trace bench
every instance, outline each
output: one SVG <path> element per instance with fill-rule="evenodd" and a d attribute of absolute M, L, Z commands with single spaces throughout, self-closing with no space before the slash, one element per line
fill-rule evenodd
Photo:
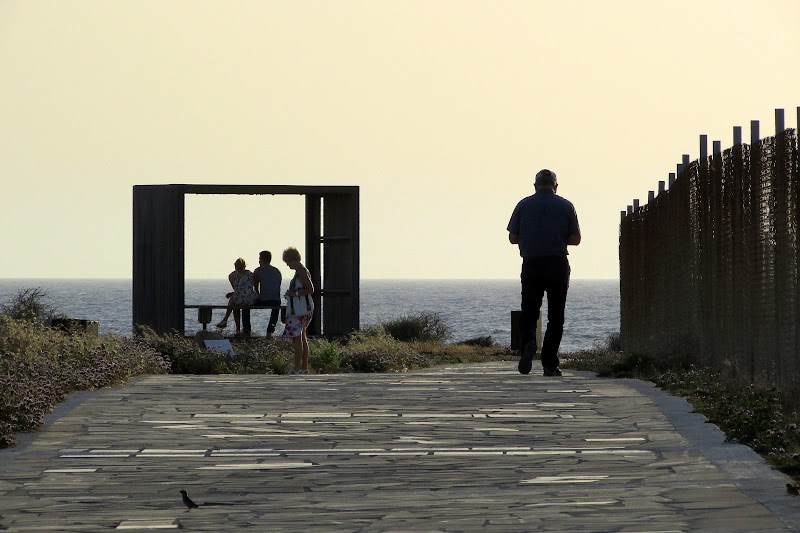
<path fill-rule="evenodd" d="M 212 321 L 212 317 L 213 309 L 227 309 L 229 305 L 221 304 L 185 304 L 183 309 L 198 309 L 198 321 L 202 324 L 203 330 L 207 330 L 207 324 Z M 272 310 L 277 309 L 281 309 L 281 320 L 285 321 L 286 305 L 252 305 L 250 306 L 236 306 L 236 308 L 241 310 L 244 309 L 254 310 L 259 309 L 267 309 Z"/>

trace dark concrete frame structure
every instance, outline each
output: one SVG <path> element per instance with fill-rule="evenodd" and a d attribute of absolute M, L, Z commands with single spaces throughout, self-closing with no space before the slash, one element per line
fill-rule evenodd
<path fill-rule="evenodd" d="M 133 187 L 133 326 L 146 325 L 160 333 L 172 331 L 184 332 L 184 260 L 185 194 L 250 195 L 305 195 L 305 241 L 304 264 L 309 268 L 316 290 L 314 296 L 317 311 L 309 330 L 312 335 L 339 336 L 359 328 L 359 186 L 231 185 L 202 185 L 173 184 L 169 185 L 138 185 Z"/>

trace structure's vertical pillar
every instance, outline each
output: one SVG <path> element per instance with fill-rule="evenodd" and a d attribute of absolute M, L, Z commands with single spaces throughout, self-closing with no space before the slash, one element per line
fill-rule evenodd
<path fill-rule="evenodd" d="M 148 326 L 159 333 L 165 333 L 173 330 L 184 333 L 184 191 L 182 187 L 173 185 L 143 185 L 133 187 L 133 230 L 132 319 L 134 332 L 139 324 Z"/>
<path fill-rule="evenodd" d="M 350 196 L 350 221 L 352 240 L 351 250 L 352 280 L 350 303 L 350 313 L 351 317 L 350 324 L 351 329 L 360 329 L 360 189 L 356 186 Z"/>
<path fill-rule="evenodd" d="M 323 311 L 324 335 L 329 336 L 343 335 L 359 328 L 360 323 L 359 310 L 359 281 L 360 277 L 359 264 L 359 207 L 358 188 L 351 192 L 339 194 L 325 194 L 323 214 L 324 234 L 322 238 L 324 267 L 323 280 Z"/>
<path fill-rule="evenodd" d="M 320 251 L 322 230 L 321 205 L 321 196 L 317 194 L 306 194 L 305 199 L 306 204 L 305 239 L 305 246 L 304 263 L 311 273 L 311 278 L 315 288 L 314 301 L 316 311 L 309 327 L 309 334 L 318 336 L 322 331 L 323 314 L 322 285 L 322 264 Z"/>

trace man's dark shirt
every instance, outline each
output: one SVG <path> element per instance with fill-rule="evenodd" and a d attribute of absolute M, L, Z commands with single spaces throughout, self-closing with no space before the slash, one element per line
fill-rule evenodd
<path fill-rule="evenodd" d="M 519 235 L 519 248 L 521 257 L 545 257 L 560 256 L 564 257 L 568 256 L 567 244 L 568 238 L 572 235 L 580 234 L 580 230 L 577 215 L 573 204 L 564 198 L 559 196 L 551 189 L 544 188 L 539 190 L 535 194 L 521 200 L 515 207 L 507 228 L 508 232 Z"/>

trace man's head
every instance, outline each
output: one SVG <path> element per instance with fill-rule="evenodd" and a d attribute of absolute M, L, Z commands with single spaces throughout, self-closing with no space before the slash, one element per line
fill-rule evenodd
<path fill-rule="evenodd" d="M 558 184 L 556 174 L 548 169 L 542 169 L 536 174 L 534 184 L 536 189 L 544 188 L 548 188 L 556 190 Z"/>
<path fill-rule="evenodd" d="M 272 255 L 270 251 L 261 251 L 259 255 L 259 262 L 262 264 L 269 264 L 271 263 Z"/>

